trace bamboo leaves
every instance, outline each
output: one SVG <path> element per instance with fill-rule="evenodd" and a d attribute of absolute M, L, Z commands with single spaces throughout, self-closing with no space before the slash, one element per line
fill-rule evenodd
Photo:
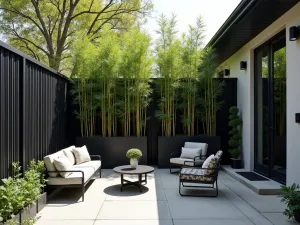
<path fill-rule="evenodd" d="M 180 56 L 181 46 L 181 42 L 176 37 L 176 18 L 174 14 L 169 20 L 162 14 L 158 21 L 159 25 L 159 29 L 157 32 L 160 36 L 157 42 L 156 47 L 157 69 L 157 74 L 159 78 L 158 82 L 157 82 L 160 93 L 159 111 L 157 111 L 156 115 L 162 122 L 162 135 L 167 136 L 171 136 L 176 134 L 176 113 L 178 107 L 177 102 L 178 95 L 177 94 L 177 89 L 179 88 L 181 72 L 181 65 L 182 61 Z"/>
<path fill-rule="evenodd" d="M 108 31 L 106 31 L 102 39 L 97 43 L 98 45 L 97 65 L 93 74 L 93 78 L 97 84 L 97 92 L 95 93 L 96 103 L 96 107 L 99 109 L 101 117 L 101 130 L 102 136 L 116 136 L 117 134 L 117 92 L 116 94 L 117 86 L 116 88 L 121 58 L 120 45 L 118 37 L 116 33 Z"/>
<path fill-rule="evenodd" d="M 144 136 L 146 132 L 146 123 L 147 117 L 146 110 L 150 100 L 151 91 L 150 86 L 150 80 L 152 73 L 153 58 L 149 50 L 151 39 L 147 33 L 138 29 L 134 29 L 122 35 L 109 30 L 103 32 L 101 40 L 97 42 L 92 42 L 88 40 L 82 40 L 77 42 L 75 48 L 78 50 L 74 61 L 75 68 L 73 78 L 75 76 L 73 93 L 75 94 L 75 101 L 79 106 L 78 116 L 82 127 L 81 132 L 83 136 L 91 136 L 95 134 L 95 129 L 96 119 L 99 119 L 100 129 L 102 136 L 117 136 L 119 128 L 118 124 L 122 125 L 122 135 L 127 136 Z"/>
<path fill-rule="evenodd" d="M 82 41 L 74 43 L 74 52 L 75 52 L 73 73 L 78 77 L 80 77 L 80 81 L 74 80 L 73 88 L 72 92 L 75 97 L 74 98 L 75 103 L 79 105 L 79 109 L 76 113 L 80 121 L 81 132 L 82 136 L 90 136 L 94 135 L 95 131 L 95 123 L 96 111 L 94 95 L 95 89 L 95 83 L 92 78 L 92 74 L 94 73 L 95 63 L 95 57 L 97 53 L 95 46 L 87 39 L 80 40 Z"/>
<path fill-rule="evenodd" d="M 206 135 L 216 135 L 216 114 L 221 105 L 218 99 L 222 92 L 222 84 L 213 78 L 217 68 L 215 52 L 209 48 L 203 49 L 204 25 L 200 16 L 197 21 L 196 26 L 190 26 L 187 34 L 182 35 L 181 39 L 177 38 L 176 19 L 174 15 L 169 19 L 162 14 L 158 21 L 159 28 L 157 32 L 159 36 L 155 45 L 155 59 L 151 50 L 151 38 L 147 33 L 139 28 L 132 29 L 123 33 L 119 33 L 109 30 L 102 31 L 102 37 L 98 42 L 86 39 L 78 41 L 75 45 L 74 72 L 74 86 L 75 102 L 80 106 L 77 113 L 81 126 L 81 132 L 83 136 L 90 136 L 95 134 L 95 130 L 103 136 L 146 136 L 147 108 L 151 100 L 152 91 L 151 84 L 152 79 L 155 78 L 159 96 L 158 108 L 155 115 L 161 120 L 161 135 L 166 136 L 174 136 L 178 127 L 179 112 L 182 116 L 181 121 L 184 134 L 191 136 L 198 134 L 200 130 L 198 124 L 202 122 L 203 130 Z M 153 76 L 153 68 L 155 68 L 156 77 Z"/>
<path fill-rule="evenodd" d="M 216 55 L 214 50 L 210 48 L 203 49 L 203 52 L 201 58 L 201 63 L 199 67 L 199 77 L 200 91 L 201 97 L 199 100 L 201 110 L 200 113 L 200 117 L 202 121 L 204 134 L 211 136 L 216 136 L 216 112 L 220 109 L 222 102 L 218 101 L 219 96 L 222 94 L 222 88 L 223 84 L 216 79 L 212 79 L 214 78 L 217 66 L 216 61 Z"/>
<path fill-rule="evenodd" d="M 181 52 L 182 64 L 182 77 L 180 85 L 180 107 L 182 111 L 182 121 L 184 133 L 189 136 L 195 136 L 195 122 L 197 117 L 196 112 L 196 107 L 198 95 L 198 67 L 200 63 L 200 55 L 201 55 L 204 36 L 204 25 L 203 21 L 201 17 L 197 18 L 197 23 L 195 27 L 191 26 L 189 27 L 189 31 L 187 34 L 183 34 L 182 39 L 182 48 Z"/>
<path fill-rule="evenodd" d="M 122 86 L 123 99 L 120 112 L 121 120 L 123 123 L 123 135 L 128 136 L 132 135 L 137 136 L 144 136 L 146 132 L 146 121 L 147 117 L 146 112 L 147 107 L 150 101 L 150 97 L 151 93 L 150 84 L 152 73 L 153 58 L 149 49 L 151 40 L 149 35 L 146 32 L 135 29 L 124 35 L 122 46 L 122 62 L 120 68 L 120 73 L 122 77 L 121 83 L 123 87 Z"/>

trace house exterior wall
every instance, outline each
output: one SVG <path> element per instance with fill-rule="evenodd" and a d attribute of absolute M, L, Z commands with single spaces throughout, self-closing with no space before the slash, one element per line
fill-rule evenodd
<path fill-rule="evenodd" d="M 242 133 L 243 137 L 242 146 L 242 151 L 245 169 L 253 170 L 254 166 L 254 49 L 256 48 L 271 38 L 285 28 L 286 28 L 286 43 L 287 65 L 287 139 L 287 186 L 295 182 L 300 184 L 300 178 L 299 174 L 300 168 L 300 124 L 295 124 L 295 113 L 300 112 L 300 40 L 294 41 L 293 42 L 289 41 L 289 26 L 300 26 L 300 2 L 244 46 L 237 52 L 219 66 L 222 68 L 230 68 L 230 77 L 238 77 L 238 86 L 237 90 L 238 94 L 237 99 L 239 109 L 240 108 L 243 121 Z M 247 61 L 247 70 L 240 70 L 240 61 Z"/>

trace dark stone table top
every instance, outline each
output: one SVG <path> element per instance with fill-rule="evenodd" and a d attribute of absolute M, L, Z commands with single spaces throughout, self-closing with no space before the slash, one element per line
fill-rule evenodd
<path fill-rule="evenodd" d="M 150 173 L 154 171 L 154 168 L 150 166 L 144 165 L 138 165 L 137 168 L 132 168 L 131 165 L 125 165 L 123 166 L 119 166 L 114 168 L 113 171 L 120 174 L 145 174 Z"/>

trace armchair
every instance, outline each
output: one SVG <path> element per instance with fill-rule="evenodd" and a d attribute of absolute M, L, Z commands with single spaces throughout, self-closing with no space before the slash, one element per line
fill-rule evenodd
<path fill-rule="evenodd" d="M 197 197 L 201 196 L 206 197 L 217 197 L 218 195 L 218 175 L 220 168 L 220 163 L 222 155 L 222 151 L 219 151 L 215 156 L 213 160 L 215 160 L 215 164 L 213 163 L 209 164 L 208 168 L 196 167 L 187 167 L 185 166 L 180 169 L 179 176 L 179 194 L 182 196 L 192 196 Z M 182 191 L 182 187 L 187 188 L 210 188 L 214 190 L 215 191 L 214 195 L 208 196 L 183 194 Z M 189 184 L 193 183 L 194 184 L 199 184 L 201 185 L 196 185 L 190 186 L 185 183 Z"/>
<path fill-rule="evenodd" d="M 182 152 L 172 152 L 170 156 L 170 173 L 172 174 L 177 172 L 175 170 L 175 172 L 171 169 L 185 166 L 193 166 L 191 167 L 197 166 L 201 166 L 205 160 L 208 146 L 206 143 L 189 142 L 185 142 L 184 147 L 184 148 L 195 149 L 201 149 L 199 154 L 195 156 L 187 158 L 185 157 L 183 157 Z"/>

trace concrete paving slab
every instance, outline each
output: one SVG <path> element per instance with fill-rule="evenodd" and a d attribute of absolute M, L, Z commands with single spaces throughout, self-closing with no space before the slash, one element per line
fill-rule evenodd
<path fill-rule="evenodd" d="M 169 206 L 171 214 L 173 219 L 196 219 L 209 218 L 246 219 L 245 215 L 230 201 L 221 193 L 217 198 L 211 197 L 183 197 L 171 190 L 167 189 L 165 191 Z"/>
<path fill-rule="evenodd" d="M 97 219 L 118 220 L 145 220 L 149 219 L 150 220 L 154 220 L 171 219 L 171 216 L 169 212 L 168 205 L 166 201 L 105 201 L 101 209 Z"/>
<path fill-rule="evenodd" d="M 267 219 L 251 206 L 248 204 L 241 198 L 233 192 L 223 184 L 221 184 L 222 192 L 241 212 L 250 220 L 255 224 L 264 225 L 272 225 L 272 223 Z"/>
<path fill-rule="evenodd" d="M 130 186 L 126 187 L 123 188 L 123 192 L 120 191 L 121 186 L 120 184 L 116 184 L 106 188 L 104 191 L 107 195 L 106 200 L 109 201 L 115 200 L 124 201 L 122 200 L 129 201 L 162 201 L 166 200 L 166 199 L 162 185 L 148 184 L 142 187 L 142 192 L 140 192 L 139 188 L 134 186 Z"/>
<path fill-rule="evenodd" d="M 280 197 L 276 195 L 272 196 L 273 195 L 259 195 L 248 188 L 244 185 L 237 181 L 232 178 L 232 180 L 226 180 L 222 181 L 224 185 L 226 185 L 232 191 L 235 193 L 258 211 L 262 213 L 265 212 L 273 212 L 271 213 L 277 212 L 279 213 L 284 211 L 285 206 L 284 204 L 280 202 Z"/>
<path fill-rule="evenodd" d="M 281 213 L 263 213 L 264 216 L 275 225 L 295 225 L 299 224 L 297 223 L 296 222 L 292 220 L 288 220 L 288 218 L 282 215 L 284 214 Z"/>
<path fill-rule="evenodd" d="M 47 220 L 41 219 L 40 221 L 39 219 L 35 225 L 92 225 L 94 224 L 94 220 Z"/>
<path fill-rule="evenodd" d="M 41 211 L 38 225 L 60 225 L 64 224 L 85 225 L 120 225 L 141 225 L 206 225 L 251 225 L 290 225 L 294 223 L 287 220 L 282 214 L 284 207 L 277 196 L 261 196 L 255 193 L 251 190 L 225 173 L 221 172 L 219 178 L 219 185 L 220 195 L 216 198 L 208 197 L 183 197 L 178 194 L 178 174 L 170 174 L 168 169 L 156 169 L 154 173 L 149 176 L 148 183 L 141 194 L 136 187 L 126 187 L 123 192 L 120 192 L 120 177 L 111 170 L 103 170 L 101 179 L 98 178 L 89 184 L 85 193 L 85 201 L 81 203 L 81 189 L 64 189 L 53 197 L 45 208 Z M 210 191 L 203 189 L 199 192 L 209 194 Z M 135 179 L 131 177 L 128 179 Z"/>
<path fill-rule="evenodd" d="M 172 220 L 95 220 L 97 221 L 93 224 L 96 225 L 173 225 L 173 224 Z"/>
<path fill-rule="evenodd" d="M 245 219 L 246 220 L 236 219 L 202 219 L 200 220 L 174 220 L 174 225 L 212 225 L 254 225 L 249 220 Z"/>

